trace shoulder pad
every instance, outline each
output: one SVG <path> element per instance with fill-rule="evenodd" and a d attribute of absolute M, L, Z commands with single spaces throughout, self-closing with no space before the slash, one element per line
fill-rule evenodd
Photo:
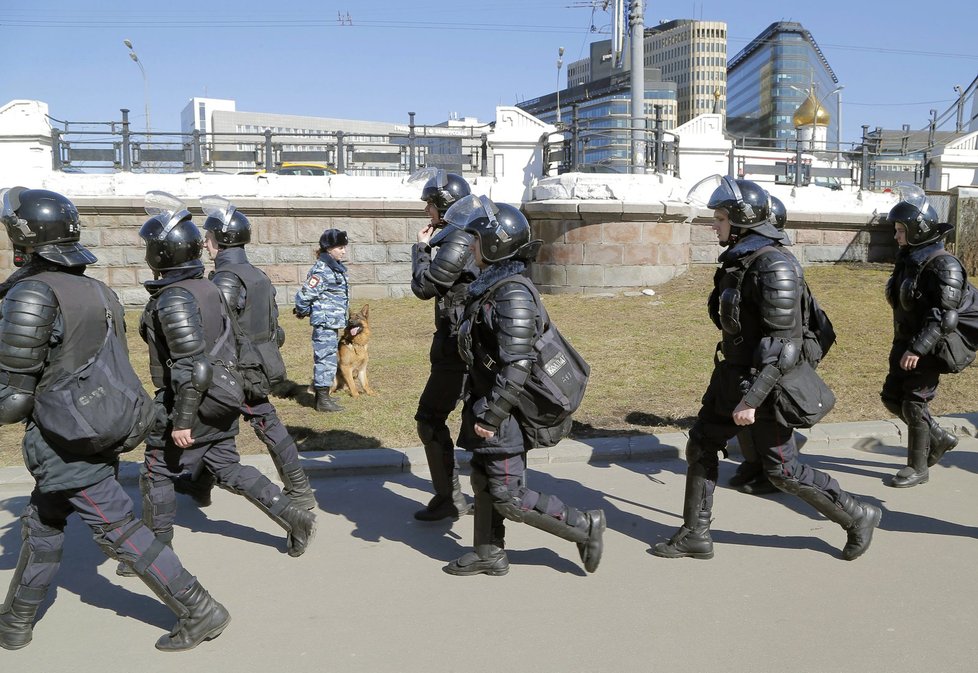
<path fill-rule="evenodd" d="M 523 284 L 519 282 L 509 282 L 502 285 L 493 292 L 492 301 L 495 308 L 496 318 L 496 327 L 499 333 L 500 341 L 509 340 L 530 340 L 531 344 L 535 340 L 538 321 L 541 316 L 531 291 Z"/>
<path fill-rule="evenodd" d="M 192 356 L 203 352 L 206 344 L 204 334 L 203 323 L 199 308 L 192 294 L 183 287 L 166 288 L 158 297 L 156 310 L 162 333 L 170 353 L 174 359 Z"/>
<path fill-rule="evenodd" d="M 4 299 L 0 321 L 0 367 L 9 371 L 25 372 L 42 370 L 47 356 L 49 341 L 59 314 L 57 299 L 49 286 L 41 281 L 25 280 L 15 285 Z"/>
<path fill-rule="evenodd" d="M 961 263 L 954 255 L 948 254 L 938 256 L 928 265 L 928 269 L 935 273 L 943 285 L 951 285 L 959 289 L 964 287 L 966 280 L 966 274 Z"/>
<path fill-rule="evenodd" d="M 240 311 L 241 307 L 241 295 L 244 288 L 244 283 L 238 275 L 229 271 L 220 270 L 214 273 L 212 281 L 217 286 L 224 298 L 227 306 Z"/>

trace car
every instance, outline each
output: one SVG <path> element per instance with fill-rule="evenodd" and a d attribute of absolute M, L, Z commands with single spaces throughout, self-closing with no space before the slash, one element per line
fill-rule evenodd
<path fill-rule="evenodd" d="M 327 164 L 317 163 L 283 162 L 280 167 L 275 170 L 275 173 L 279 175 L 332 175 L 336 174 L 336 170 Z"/>

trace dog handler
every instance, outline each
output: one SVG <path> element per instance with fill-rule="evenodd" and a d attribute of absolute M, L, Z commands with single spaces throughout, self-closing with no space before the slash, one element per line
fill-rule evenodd
<path fill-rule="evenodd" d="M 339 412 L 342 408 L 330 395 L 330 389 L 334 383 L 337 367 L 338 332 L 346 326 L 349 307 L 349 286 L 347 269 L 343 262 L 347 253 L 348 237 L 346 232 L 338 229 L 326 229 L 320 237 L 318 259 L 309 271 L 303 285 L 296 294 L 293 312 L 298 319 L 309 317 L 312 326 L 313 368 L 313 381 L 316 392 L 315 409 L 320 412 Z"/>

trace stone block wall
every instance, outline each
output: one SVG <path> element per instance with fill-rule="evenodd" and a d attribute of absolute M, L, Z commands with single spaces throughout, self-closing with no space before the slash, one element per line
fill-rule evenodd
<path fill-rule="evenodd" d="M 627 203 L 616 200 L 550 200 L 529 202 L 524 206 L 535 237 L 545 242 L 531 273 L 543 293 L 598 294 L 637 290 L 662 283 L 684 272 L 691 264 L 715 264 L 720 248 L 706 218 L 686 224 L 687 208 L 679 203 Z M 241 199 L 234 201 L 253 223 L 253 241 L 248 247 L 249 258 L 272 278 L 280 304 L 290 305 L 314 259 L 321 231 L 333 227 L 348 231 L 350 242 L 348 266 L 354 302 L 378 298 L 410 296 L 411 250 L 427 220 L 417 201 L 368 199 Z M 83 241 L 100 259 L 88 272 L 108 283 L 130 307 L 144 305 L 147 295 L 140 283 L 153 277 L 144 260 L 144 247 L 137 233 L 146 219 L 141 198 L 87 197 L 75 199 L 83 219 Z M 891 261 L 896 250 L 889 227 L 861 222 L 856 218 L 794 215 L 789 230 L 795 243 L 793 251 L 804 264 L 844 261 Z M 0 235 L 0 279 L 12 272 L 12 257 L 8 238 Z M 204 218 L 193 200 L 187 202 L 199 225 Z"/>
<path fill-rule="evenodd" d="M 666 204 L 626 204 L 620 201 L 567 201 L 532 201 L 524 206 L 535 238 L 542 239 L 543 246 L 532 270 L 532 277 L 544 293 L 565 293 L 603 294 L 644 288 L 660 284 L 682 273 L 689 267 L 691 251 L 691 227 L 684 223 L 685 212 Z"/>
<path fill-rule="evenodd" d="M 267 273 L 274 284 L 279 304 L 290 304 L 315 259 L 320 234 L 328 227 L 346 230 L 350 240 L 348 264 L 353 301 L 411 295 L 411 247 L 427 221 L 417 201 L 361 200 L 357 201 L 284 199 L 280 200 L 236 199 L 234 204 L 249 217 L 253 227 L 252 241 L 247 247 L 249 259 Z M 128 306 L 144 305 L 148 296 L 140 283 L 153 277 L 144 260 L 144 246 L 137 233 L 146 218 L 141 199 L 99 198 L 76 198 L 75 202 L 79 209 L 83 224 L 82 241 L 100 260 L 87 271 L 111 286 Z M 12 256 L 8 237 L 0 235 L 0 277 L 6 277 L 12 271 Z M 187 202 L 199 227 L 205 218 L 191 199 Z M 205 265 L 211 266 L 204 252 Z"/>

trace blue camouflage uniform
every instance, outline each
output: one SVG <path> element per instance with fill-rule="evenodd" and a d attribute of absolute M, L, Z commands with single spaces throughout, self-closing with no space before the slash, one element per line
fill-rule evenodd
<path fill-rule="evenodd" d="M 301 317 L 309 317 L 313 328 L 312 339 L 314 365 L 313 370 L 313 383 L 316 388 L 330 388 L 334 382 L 337 366 L 338 331 L 346 327 L 349 305 L 349 284 L 345 265 L 332 257 L 324 250 L 311 268 L 303 285 L 297 293 L 295 299 L 295 311 Z"/>

